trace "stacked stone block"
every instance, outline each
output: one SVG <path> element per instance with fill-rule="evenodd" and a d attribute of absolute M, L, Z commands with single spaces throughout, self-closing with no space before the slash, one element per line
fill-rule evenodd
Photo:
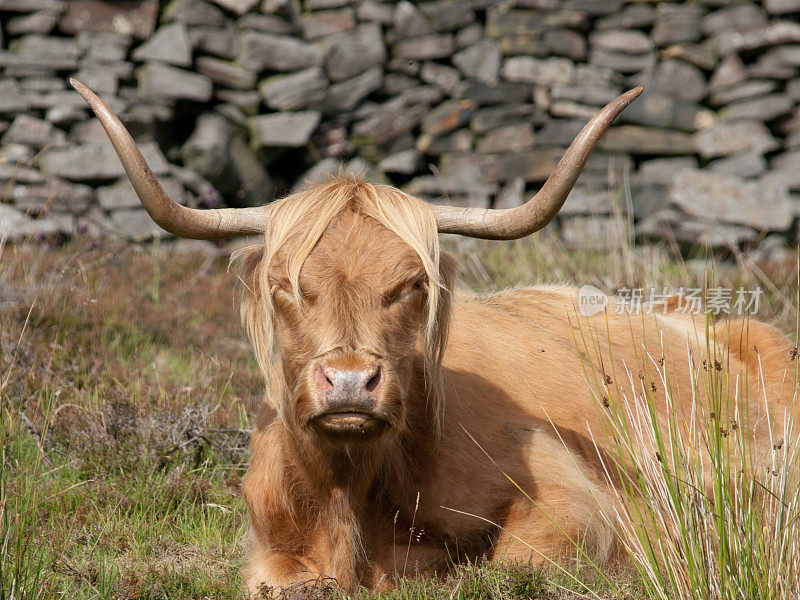
<path fill-rule="evenodd" d="M 176 201 L 195 207 L 258 205 L 343 169 L 396 185 L 429 200 L 484 207 L 512 207 L 537 190 L 586 121 L 618 94 L 640 83 L 647 91 L 605 136 L 559 218 L 564 241 L 573 246 L 602 245 L 621 234 L 718 246 L 751 245 L 768 235 L 784 244 L 796 242 L 800 201 L 800 0 L 696 0 L 692 2 L 629 0 L 435 0 L 424 2 L 365 0 L 128 0 L 0 0 L 0 234 L 7 238 L 121 235 L 138 241 L 162 235 L 142 211 L 103 132 L 66 80 L 74 76 L 97 91 L 133 132 L 153 170 Z M 620 232 L 620 214 L 633 232 Z"/>

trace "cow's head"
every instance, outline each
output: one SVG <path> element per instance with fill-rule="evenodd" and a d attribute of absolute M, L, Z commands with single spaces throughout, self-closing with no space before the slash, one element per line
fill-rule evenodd
<path fill-rule="evenodd" d="M 435 421 L 441 413 L 440 364 L 445 342 L 454 268 L 453 260 L 439 252 L 438 231 L 488 239 L 516 239 L 541 229 L 557 214 L 597 142 L 619 112 L 641 93 L 641 87 L 626 93 L 604 108 L 579 134 L 538 194 L 517 209 L 497 210 L 430 205 L 389 186 L 371 184 L 355 178 L 338 178 L 260 208 L 197 210 L 180 206 L 167 196 L 145 162 L 126 129 L 102 101 L 79 82 L 72 80 L 105 128 L 142 203 L 157 225 L 178 236 L 197 239 L 218 239 L 247 234 L 265 235 L 265 242 L 242 252 L 240 258 L 244 297 L 242 314 L 270 388 L 269 396 L 287 426 L 296 433 L 336 445 L 388 439 L 403 429 L 407 420 L 404 398 L 420 377 L 411 377 L 416 360 L 422 363 L 426 392 Z"/>

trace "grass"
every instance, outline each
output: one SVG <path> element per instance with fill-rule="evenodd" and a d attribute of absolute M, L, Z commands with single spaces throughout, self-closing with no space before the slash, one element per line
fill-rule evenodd
<path fill-rule="evenodd" d="M 146 247 L 109 242 L 99 247 L 81 239 L 48 252 L 35 243 L 0 249 L 0 434 L 3 443 L 0 470 L 0 599 L 89 598 L 158 599 L 242 598 L 239 572 L 246 536 L 246 514 L 238 489 L 247 462 L 250 422 L 263 390 L 260 376 L 237 320 L 233 277 L 226 272 L 226 259 L 207 245 L 183 243 Z M 767 291 L 758 316 L 792 332 L 797 328 L 797 266 L 794 260 L 768 263 L 736 252 L 726 264 L 702 253 L 685 259 L 662 247 L 632 248 L 624 242 L 597 252 L 569 250 L 547 234 L 512 243 L 445 240 L 445 244 L 461 258 L 463 284 L 486 292 L 519 282 L 556 281 L 595 285 L 606 291 L 635 286 L 704 286 L 708 264 L 714 264 L 717 284 Z M 563 572 L 521 566 L 465 565 L 446 578 L 407 578 L 387 599 L 459 598 L 464 599 L 663 597 L 679 588 L 669 574 L 656 586 L 647 572 L 654 539 L 630 537 L 631 549 L 642 557 L 631 571 L 598 571 L 580 560 Z M 629 400 L 631 411 L 608 423 L 620 431 L 620 459 L 637 460 L 639 432 L 630 426 L 647 416 L 646 394 Z M 681 439 L 664 436 L 675 457 L 675 477 L 693 481 L 699 456 L 676 452 Z M 680 486 L 667 489 L 641 518 L 655 519 L 655 511 L 679 505 Z M 663 484 L 642 465 L 640 478 L 631 482 L 641 496 Z M 763 535 L 750 548 L 728 544 L 725 552 L 761 552 L 752 556 L 767 559 L 769 535 Z M 749 481 L 721 482 L 737 511 L 749 511 L 733 491 Z M 306 591 L 307 598 L 338 595 L 324 587 Z M 716 586 L 703 592 L 682 597 L 715 597 Z M 720 555 L 710 554 L 696 569 L 704 569 Z M 780 501 L 798 502 L 778 489 Z M 714 509 L 709 505 L 697 508 L 696 516 Z M 796 536 L 785 549 L 796 554 Z M 746 527 L 759 528 L 767 521 L 752 521 Z"/>

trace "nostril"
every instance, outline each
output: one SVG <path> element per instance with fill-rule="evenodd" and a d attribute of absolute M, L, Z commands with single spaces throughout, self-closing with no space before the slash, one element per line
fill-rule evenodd
<path fill-rule="evenodd" d="M 381 381 L 382 375 L 380 366 L 378 366 L 373 376 L 367 381 L 366 386 L 366 390 L 370 391 L 374 391 L 379 385 Z"/>
<path fill-rule="evenodd" d="M 317 369 L 315 377 L 317 386 L 320 391 L 325 391 L 330 390 L 334 388 L 334 384 L 331 377 L 328 372 L 327 367 L 321 366 Z"/>

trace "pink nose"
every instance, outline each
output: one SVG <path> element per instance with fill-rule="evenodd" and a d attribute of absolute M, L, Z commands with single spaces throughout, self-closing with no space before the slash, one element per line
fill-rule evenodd
<path fill-rule="evenodd" d="M 343 369 L 324 364 L 319 367 L 315 378 L 318 391 L 320 395 L 326 397 L 330 403 L 345 403 L 349 401 L 367 400 L 379 387 L 382 380 L 382 374 L 380 365 L 376 363 L 359 369 Z"/>

